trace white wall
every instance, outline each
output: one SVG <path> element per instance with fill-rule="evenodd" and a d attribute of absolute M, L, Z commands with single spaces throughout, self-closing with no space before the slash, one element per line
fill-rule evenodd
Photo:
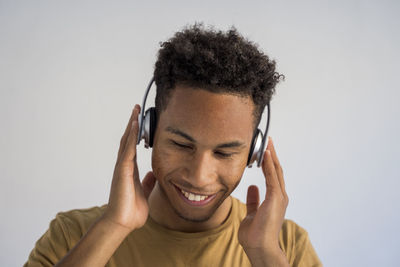
<path fill-rule="evenodd" d="M 226 30 L 233 24 L 277 61 L 279 71 L 286 75 L 286 81 L 278 86 L 272 105 L 271 135 L 274 139 L 284 170 L 290 202 L 286 215 L 308 230 L 313 244 L 325 266 L 393 266 L 397 264 L 400 217 L 399 212 L 399 141 L 399 73 L 399 2 L 393 1 L 179 1 L 165 1 L 142 3 L 131 1 L 0 1 L 0 183 L 1 207 L 0 234 L 0 266 L 22 266 L 37 239 L 42 235 L 56 212 L 106 203 L 120 138 L 134 104 L 140 102 L 151 75 L 159 44 L 186 24 L 200 20 Z M 263 195 L 266 187 L 259 169 L 245 171 L 243 181 L 233 195 L 244 201 L 247 186 L 252 183 L 258 184 Z M 150 152 L 141 147 L 138 153 L 141 174 L 150 169 Z"/>

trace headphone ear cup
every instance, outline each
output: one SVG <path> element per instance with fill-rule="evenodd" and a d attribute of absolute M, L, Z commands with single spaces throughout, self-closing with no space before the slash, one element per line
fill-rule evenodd
<path fill-rule="evenodd" d="M 149 147 L 152 147 L 153 145 L 154 138 L 157 125 L 157 116 L 156 111 L 154 107 L 151 107 L 149 110 L 149 114 L 147 114 L 151 117 L 149 118 L 150 122 L 149 137 Z"/>
<path fill-rule="evenodd" d="M 259 154 L 262 140 L 263 136 L 261 130 L 257 129 L 254 134 L 252 140 L 248 158 L 247 165 L 249 167 L 251 167 L 253 163 L 257 158 Z"/>

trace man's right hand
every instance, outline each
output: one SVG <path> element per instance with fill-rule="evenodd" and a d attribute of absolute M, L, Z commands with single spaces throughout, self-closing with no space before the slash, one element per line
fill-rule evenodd
<path fill-rule="evenodd" d="M 139 129 L 138 116 L 140 112 L 140 105 L 135 105 L 130 119 L 120 143 L 117 160 L 115 166 L 108 206 L 102 218 L 120 226 L 130 232 L 143 226 L 147 219 L 149 209 L 147 199 L 151 192 L 155 184 L 156 180 L 152 172 L 149 172 L 143 180 L 143 184 L 140 183 L 137 162 L 137 158 L 136 147 Z"/>
<path fill-rule="evenodd" d="M 147 219 L 149 210 L 147 200 L 155 184 L 156 180 L 152 172 L 148 173 L 141 184 L 139 178 L 138 169 L 136 161 L 136 143 L 138 132 L 138 115 L 140 112 L 140 106 L 136 104 L 127 127 L 121 141 L 116 164 L 115 166 L 108 205 L 104 213 L 90 228 L 87 232 L 71 250 L 64 257 L 61 261 L 56 264 L 57 267 L 74 266 L 104 266 L 129 233 L 135 229 L 142 227 Z"/>

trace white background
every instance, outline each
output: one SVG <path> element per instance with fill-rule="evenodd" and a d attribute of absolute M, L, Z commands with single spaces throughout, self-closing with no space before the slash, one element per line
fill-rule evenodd
<path fill-rule="evenodd" d="M 0 1 L 0 197 L 1 212 L 0 229 L 0 266 L 20 266 L 26 261 L 35 241 L 42 235 L 57 212 L 103 204 L 107 201 L 112 174 L 120 139 L 135 103 L 141 103 L 145 88 L 151 76 L 159 44 L 188 23 L 203 21 L 224 30 L 233 25 L 245 36 L 259 44 L 261 49 L 277 61 L 278 71 L 286 75 L 286 81 L 277 86 L 277 92 L 271 104 L 272 114 L 270 133 L 274 140 L 284 171 L 290 201 L 286 216 L 306 229 L 317 252 L 325 266 L 393 266 L 397 264 L 400 217 L 399 176 L 399 90 L 400 4 L 394 1 L 165 1 L 142 3 L 131 1 Z M 257 184 L 265 194 L 264 180 L 259 168 L 246 171 L 234 195 L 244 201 L 248 184 Z M 138 151 L 141 175 L 149 170 L 151 152 L 141 145 Z"/>

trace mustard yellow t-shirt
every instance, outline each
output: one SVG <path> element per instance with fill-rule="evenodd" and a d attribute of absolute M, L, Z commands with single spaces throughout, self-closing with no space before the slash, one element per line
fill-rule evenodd
<path fill-rule="evenodd" d="M 237 235 L 240 223 L 246 214 L 246 205 L 232 196 L 232 209 L 226 221 L 216 228 L 207 231 L 192 233 L 181 232 L 168 229 L 158 224 L 149 216 L 145 226 L 130 233 L 115 252 L 106 266 L 110 267 L 121 266 L 171 266 L 176 267 L 191 266 L 251 266 L 248 258 L 238 241 Z M 94 222 L 103 212 L 106 206 L 102 206 L 59 213 L 50 224 L 49 228 L 36 244 L 24 266 L 28 267 L 39 266 L 52 266 L 65 256 L 83 236 Z M 291 220 L 285 220 L 280 233 L 280 245 L 286 255 L 291 266 L 322 266 L 320 261 L 311 243 L 306 231 Z"/>

